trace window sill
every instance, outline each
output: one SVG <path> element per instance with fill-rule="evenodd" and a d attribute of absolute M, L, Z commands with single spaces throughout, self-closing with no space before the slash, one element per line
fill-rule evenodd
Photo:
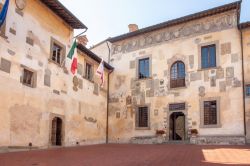
<path fill-rule="evenodd" d="M 216 66 L 218 67 L 214 67 L 204 68 L 199 68 L 198 71 L 203 71 L 217 69 L 221 69 L 221 66 Z"/>
<path fill-rule="evenodd" d="M 180 87 L 172 88 L 170 86 L 170 90 L 174 90 L 172 91 L 177 90 L 182 90 L 187 88 L 187 86 L 182 86 L 184 87 Z"/>
<path fill-rule="evenodd" d="M 62 68 L 65 67 L 60 64 L 56 62 L 51 59 L 48 59 L 48 62 L 52 63 L 56 65 L 61 68 Z"/>
<path fill-rule="evenodd" d="M 200 128 L 221 128 L 223 126 L 220 124 L 216 124 L 218 125 L 200 125 Z"/>
<path fill-rule="evenodd" d="M 147 77 L 149 78 L 137 78 L 136 82 L 137 81 L 141 81 L 152 80 L 152 77 Z"/>
<path fill-rule="evenodd" d="M 135 127 L 135 130 L 150 130 L 150 127 Z"/>
<path fill-rule="evenodd" d="M 22 85 L 33 89 L 36 87 L 33 86 L 28 84 L 22 83 Z"/>
<path fill-rule="evenodd" d="M 86 78 L 87 77 L 82 76 L 82 78 L 90 82 L 90 83 L 94 83 L 94 81 Z"/>

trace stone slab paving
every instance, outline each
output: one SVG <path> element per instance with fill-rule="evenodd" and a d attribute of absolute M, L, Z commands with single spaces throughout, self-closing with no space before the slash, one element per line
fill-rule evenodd
<path fill-rule="evenodd" d="M 122 145 L 112 144 L 107 145 L 98 145 L 69 148 L 61 148 L 45 150 L 37 150 L 26 152 L 20 152 L 4 153 L 0 154 L 0 166 L 204 166 L 212 165 L 210 166 L 250 166 L 250 146 L 209 146 L 187 145 L 163 144 L 165 145 L 136 145 L 126 144 Z"/>

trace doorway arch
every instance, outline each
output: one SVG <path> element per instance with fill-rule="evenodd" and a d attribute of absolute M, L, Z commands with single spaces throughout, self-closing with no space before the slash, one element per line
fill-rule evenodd
<path fill-rule="evenodd" d="M 182 112 L 173 112 L 169 117 L 169 140 L 173 140 L 178 141 L 185 140 L 185 114 Z"/>
<path fill-rule="evenodd" d="M 52 146 L 61 146 L 62 144 L 62 134 L 63 128 L 62 130 L 63 124 L 63 123 L 62 119 L 58 117 L 54 117 L 52 120 L 51 133 L 51 140 Z"/>

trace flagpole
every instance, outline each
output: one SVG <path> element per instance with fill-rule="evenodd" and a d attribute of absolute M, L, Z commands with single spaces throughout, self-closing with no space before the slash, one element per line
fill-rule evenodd
<path fill-rule="evenodd" d="M 72 40 L 74 39 L 78 39 L 76 38 L 83 34 L 89 29 L 87 28 L 85 28 L 85 30 L 79 34 L 73 37 Z M 63 65 L 66 61 L 66 57 L 65 57 L 62 62 L 60 66 L 60 67 L 65 67 L 65 65 L 63 66 Z"/>

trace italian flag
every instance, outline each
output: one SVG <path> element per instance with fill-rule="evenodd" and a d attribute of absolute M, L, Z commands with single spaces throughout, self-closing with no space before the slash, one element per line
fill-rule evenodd
<path fill-rule="evenodd" d="M 76 51 L 77 47 L 77 43 L 75 39 L 74 42 L 67 56 L 68 58 L 72 60 L 71 67 L 71 71 L 74 76 L 76 74 L 77 66 L 78 62 L 77 64 L 77 49 Z"/>

